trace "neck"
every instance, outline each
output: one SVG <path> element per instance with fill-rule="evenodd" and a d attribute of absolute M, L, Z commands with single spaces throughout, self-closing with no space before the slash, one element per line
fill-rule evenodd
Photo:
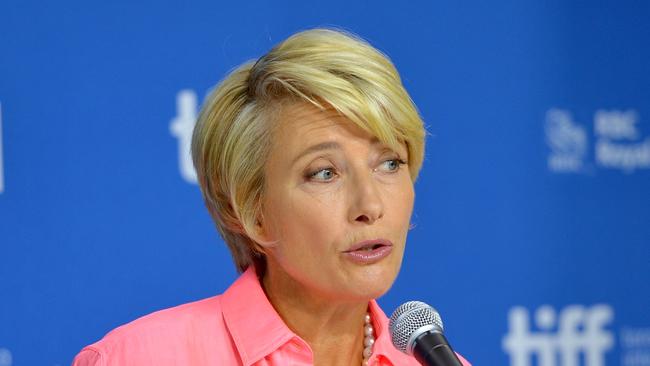
<path fill-rule="evenodd" d="M 275 309 L 290 329 L 309 344 L 312 349 L 314 358 L 314 365 L 360 365 L 362 359 L 364 318 L 368 308 L 368 300 L 350 301 L 340 301 L 308 289 L 276 266 L 270 265 L 267 269 L 261 282 L 268 298 Z"/>

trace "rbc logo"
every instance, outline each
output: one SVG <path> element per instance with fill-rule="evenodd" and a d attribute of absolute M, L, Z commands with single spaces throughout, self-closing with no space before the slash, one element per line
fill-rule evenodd
<path fill-rule="evenodd" d="M 551 153 L 548 159 L 549 168 L 554 171 L 563 172 L 578 172 L 582 170 L 584 161 L 587 151 L 587 137 L 584 128 L 572 120 L 571 114 L 565 110 L 557 109 L 552 109 L 547 112 L 545 128 L 547 143 L 551 149 Z"/>
<path fill-rule="evenodd" d="M 508 313 L 509 331 L 503 339 L 502 344 L 503 349 L 509 354 L 512 366 L 531 366 L 533 357 L 537 358 L 537 366 L 579 366 L 581 357 L 584 361 L 583 366 L 605 366 L 605 353 L 613 347 L 613 334 L 605 329 L 606 325 L 613 320 L 613 309 L 607 305 L 596 305 L 589 308 L 579 305 L 571 305 L 564 308 L 559 314 L 559 320 L 555 310 L 550 306 L 542 306 L 535 313 L 535 323 L 539 331 L 531 333 L 530 326 L 530 320 L 528 310 L 522 307 L 514 307 Z"/>

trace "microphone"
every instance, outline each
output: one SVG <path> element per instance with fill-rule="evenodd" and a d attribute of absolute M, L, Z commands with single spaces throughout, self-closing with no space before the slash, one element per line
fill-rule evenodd
<path fill-rule="evenodd" d="M 421 365 L 428 366 L 463 366 L 443 334 L 443 324 L 439 314 L 434 308 L 424 302 L 416 301 L 409 301 L 399 306 L 393 313 L 389 322 L 389 328 L 393 345 L 401 351 L 416 358 Z"/>

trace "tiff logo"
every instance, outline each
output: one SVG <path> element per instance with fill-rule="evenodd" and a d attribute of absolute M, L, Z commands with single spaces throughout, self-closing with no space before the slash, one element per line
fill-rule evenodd
<path fill-rule="evenodd" d="M 511 361 L 511 366 L 531 366 L 533 357 L 536 357 L 538 366 L 579 366 L 581 355 L 585 366 L 605 366 L 605 353 L 612 348 L 614 342 L 612 333 L 606 330 L 605 326 L 613 320 L 613 311 L 610 306 L 600 304 L 588 308 L 581 305 L 571 305 L 564 308 L 559 314 L 559 319 L 557 319 L 556 312 L 551 306 L 542 306 L 535 313 L 535 323 L 539 331 L 531 333 L 529 315 L 528 310 L 522 307 L 514 307 L 508 313 L 509 331 L 502 341 L 502 347 L 509 354 Z"/>
<path fill-rule="evenodd" d="M 12 364 L 12 355 L 10 351 L 8 349 L 4 348 L 0 348 L 0 366 L 11 366 Z"/>
<path fill-rule="evenodd" d="M 193 164 L 191 156 L 191 140 L 193 131 L 197 117 L 197 97 L 194 91 L 190 90 L 182 90 L 176 95 L 177 115 L 171 122 L 170 127 L 170 133 L 178 139 L 178 161 L 180 173 L 184 180 L 190 183 L 197 183 L 197 176 Z"/>

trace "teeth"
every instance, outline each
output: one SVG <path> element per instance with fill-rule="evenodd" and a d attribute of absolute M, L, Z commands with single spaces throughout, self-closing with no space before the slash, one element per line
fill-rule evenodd
<path fill-rule="evenodd" d="M 378 244 L 375 244 L 373 245 L 361 248 L 360 250 L 363 251 L 371 251 L 380 247 L 382 245 Z"/>
<path fill-rule="evenodd" d="M 366 251 L 366 252 L 375 250 L 383 246 L 383 244 L 379 243 L 374 243 L 376 244 L 371 244 L 357 249 L 354 251 Z"/>

